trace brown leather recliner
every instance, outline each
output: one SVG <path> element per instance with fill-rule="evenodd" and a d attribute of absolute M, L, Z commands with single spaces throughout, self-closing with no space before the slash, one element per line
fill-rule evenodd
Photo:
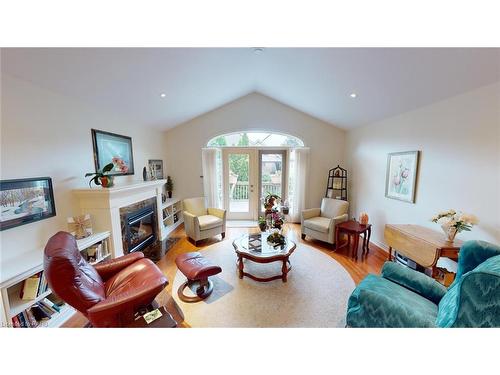
<path fill-rule="evenodd" d="M 44 267 L 46 278 L 51 289 L 63 300 L 86 316 L 94 327 L 123 327 L 134 320 L 134 314 L 140 309 L 149 305 L 168 283 L 167 279 L 156 265 L 151 260 L 144 258 L 143 252 L 133 253 L 92 266 L 82 257 L 78 249 L 74 236 L 66 232 L 61 231 L 50 238 L 45 248 L 44 259 Z"/>

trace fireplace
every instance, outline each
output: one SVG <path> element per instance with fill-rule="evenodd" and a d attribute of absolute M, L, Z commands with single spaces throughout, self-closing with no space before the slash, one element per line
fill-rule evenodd
<path fill-rule="evenodd" d="M 154 203 L 147 200 L 120 209 L 122 232 L 122 237 L 123 249 L 125 254 L 144 250 L 157 241 L 157 233 L 156 212 Z"/>

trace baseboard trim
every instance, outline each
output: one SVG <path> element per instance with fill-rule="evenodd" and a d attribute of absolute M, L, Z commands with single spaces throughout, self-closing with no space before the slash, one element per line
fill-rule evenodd
<path fill-rule="evenodd" d="M 387 245 L 385 244 L 380 243 L 377 241 L 375 241 L 371 240 L 373 241 L 369 241 L 380 249 L 388 253 L 389 253 L 389 249 Z"/>

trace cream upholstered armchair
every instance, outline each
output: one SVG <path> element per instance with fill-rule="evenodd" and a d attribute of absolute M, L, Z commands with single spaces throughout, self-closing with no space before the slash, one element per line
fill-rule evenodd
<path fill-rule="evenodd" d="M 226 223 L 226 211 L 221 209 L 213 208 L 206 208 L 204 197 L 185 199 L 183 202 L 184 225 L 187 236 L 193 240 L 196 246 L 198 241 L 221 234 L 222 239 L 225 239 Z"/>
<path fill-rule="evenodd" d="M 335 227 L 337 224 L 348 220 L 348 210 L 349 204 L 347 201 L 328 198 L 322 198 L 321 208 L 315 208 L 303 210 L 301 217 L 301 236 L 304 240 L 306 235 L 319 240 L 334 244 L 335 240 Z"/>

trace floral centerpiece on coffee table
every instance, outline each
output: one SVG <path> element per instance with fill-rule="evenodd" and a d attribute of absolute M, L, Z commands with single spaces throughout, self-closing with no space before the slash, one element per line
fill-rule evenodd
<path fill-rule="evenodd" d="M 286 243 L 286 241 L 285 236 L 277 232 L 274 232 L 267 237 L 267 242 L 274 247 L 276 247 L 281 246 L 283 249 L 283 247 Z"/>
<path fill-rule="evenodd" d="M 440 212 L 431 219 L 435 223 L 439 224 L 446 235 L 448 241 L 453 242 L 455 237 L 457 233 L 464 231 L 471 231 L 473 225 L 477 225 L 479 222 L 478 218 L 474 215 L 461 212 L 458 212 L 453 209 L 448 209 L 450 210 Z"/>

